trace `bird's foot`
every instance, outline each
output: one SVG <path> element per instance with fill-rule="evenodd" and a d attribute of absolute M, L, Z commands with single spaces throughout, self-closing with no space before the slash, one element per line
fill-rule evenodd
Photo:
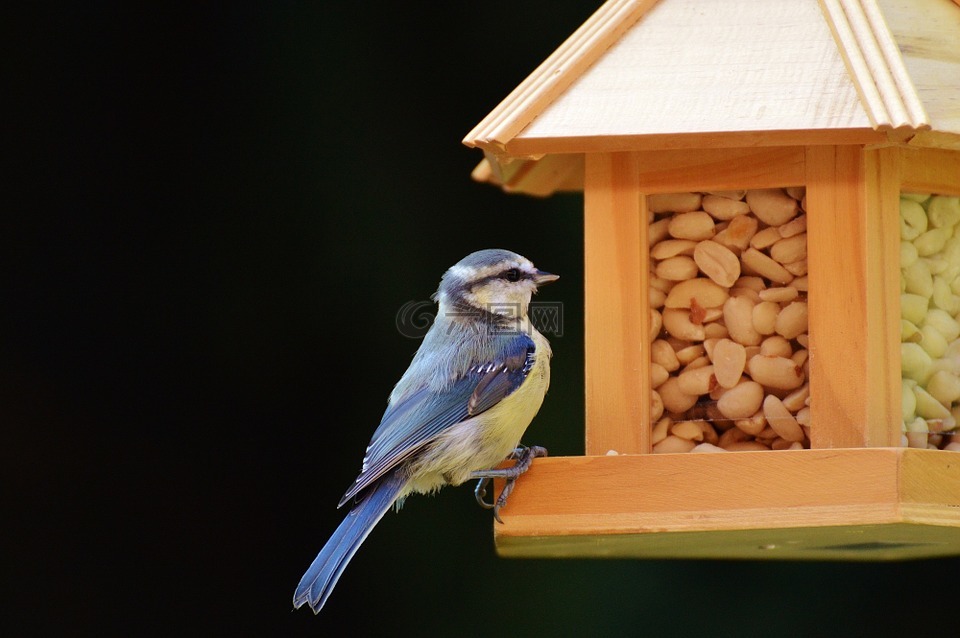
<path fill-rule="evenodd" d="M 481 507 L 494 510 L 494 517 L 499 523 L 503 522 L 499 515 L 499 511 L 505 504 L 509 495 L 513 491 L 517 478 L 528 470 L 535 458 L 548 456 L 546 448 L 539 446 L 522 446 L 515 449 L 508 458 L 516 461 L 512 467 L 477 471 L 472 473 L 472 478 L 479 479 L 475 491 L 476 500 Z M 485 501 L 487 486 L 493 478 L 505 479 L 506 484 L 494 503 L 489 503 Z"/>

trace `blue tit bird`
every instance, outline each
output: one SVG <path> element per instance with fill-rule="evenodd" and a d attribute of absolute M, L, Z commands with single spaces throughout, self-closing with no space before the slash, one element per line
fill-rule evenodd
<path fill-rule="evenodd" d="M 537 269 L 527 258 L 508 250 L 491 249 L 474 252 L 446 270 L 432 299 L 438 303 L 438 314 L 409 365 L 389 396 L 387 408 L 367 447 L 360 474 L 341 499 L 338 508 L 350 502 L 352 508 L 300 580 L 292 601 L 296 609 L 305 604 L 318 614 L 355 552 L 391 506 L 401 507 L 405 498 L 412 493 L 430 494 L 447 485 L 456 486 L 477 478 L 476 499 L 486 507 L 493 508 L 496 519 L 517 477 L 528 469 L 535 457 L 547 454 L 543 447 L 520 447 L 520 439 L 543 403 L 549 385 L 551 348 L 547 339 L 532 325 L 527 313 L 531 298 L 541 285 L 557 280 L 558 276 Z M 506 486 L 493 504 L 484 501 L 486 486 L 492 478 L 506 478 Z M 510 457 L 516 461 L 512 466 L 495 469 Z"/>

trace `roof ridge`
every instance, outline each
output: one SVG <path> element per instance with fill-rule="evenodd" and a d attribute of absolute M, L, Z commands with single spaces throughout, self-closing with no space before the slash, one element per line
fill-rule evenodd
<path fill-rule="evenodd" d="M 659 0 L 607 0 L 572 34 L 463 139 L 465 146 L 487 148 L 495 153 L 504 151 L 505 145 L 531 122 L 545 107 L 570 86 L 583 70 L 593 63 Z"/>
<path fill-rule="evenodd" d="M 875 0 L 819 0 L 820 4 L 871 124 L 875 130 L 887 130 L 900 128 L 931 129 L 929 118 L 906 69 L 897 44 L 892 35 Z"/>

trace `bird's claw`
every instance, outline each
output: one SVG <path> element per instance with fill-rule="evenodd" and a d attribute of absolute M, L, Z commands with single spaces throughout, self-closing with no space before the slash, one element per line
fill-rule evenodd
<path fill-rule="evenodd" d="M 504 523 L 499 515 L 499 511 L 505 504 L 509 495 L 514 489 L 517 478 L 528 470 L 535 458 L 547 456 L 547 450 L 540 446 L 523 446 L 515 449 L 508 458 L 516 461 L 513 466 L 506 468 L 478 471 L 473 473 L 471 477 L 479 479 L 475 491 L 475 497 L 479 505 L 486 509 L 493 509 L 494 519 L 500 523 Z M 503 489 L 494 503 L 488 503 L 485 499 L 487 492 L 487 486 L 493 478 L 503 478 L 506 482 Z"/>
<path fill-rule="evenodd" d="M 494 507 L 495 503 L 487 503 L 484 499 L 487 493 L 486 488 L 492 479 L 488 477 L 479 478 L 475 491 L 475 498 L 480 506 L 485 509 L 490 509 Z"/>

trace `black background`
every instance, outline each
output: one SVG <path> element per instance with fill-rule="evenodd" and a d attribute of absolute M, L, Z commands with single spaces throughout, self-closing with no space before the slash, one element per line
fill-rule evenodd
<path fill-rule="evenodd" d="M 582 199 L 578 194 L 539 199 L 503 193 L 468 176 L 482 154 L 461 144 L 462 138 L 600 5 L 594 2 L 490 2 L 378 3 L 229 3 L 210 8 L 79 3 L 71 7 L 41 6 L 7 25 L 5 123 L 0 414 L 3 436 L 3 635 L 328 636 L 444 635 L 648 636 L 956 635 L 958 559 L 876 564 L 610 560 L 514 560 L 495 557 L 489 512 L 477 507 L 467 486 L 409 500 L 401 514 L 388 514 L 357 554 L 321 615 L 291 610 L 290 599 L 300 576 L 344 514 L 335 505 L 354 476 L 390 390 L 420 342 L 397 329 L 398 312 L 429 299 L 443 271 L 473 249 L 511 248 L 562 277 L 537 299 L 563 304 L 563 334 L 554 336 L 554 384 L 526 439 L 560 455 L 583 453 Z"/>

